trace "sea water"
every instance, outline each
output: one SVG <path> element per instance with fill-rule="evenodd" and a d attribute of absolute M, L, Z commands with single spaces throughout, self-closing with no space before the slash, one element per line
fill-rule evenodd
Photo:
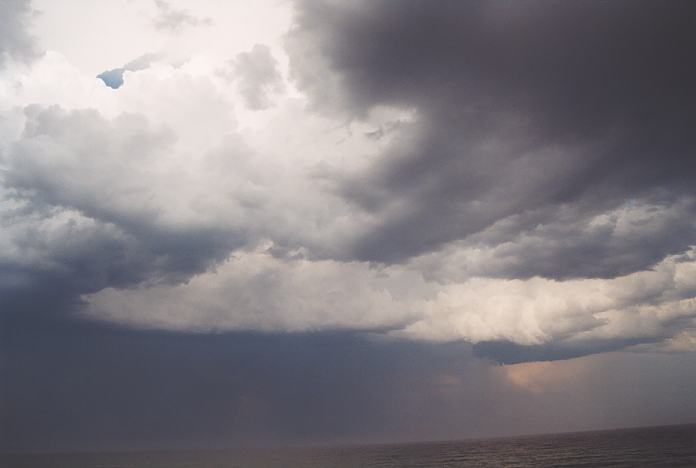
<path fill-rule="evenodd" d="M 696 424 L 690 425 L 514 437 L 479 440 L 310 448 L 261 449 L 225 451 L 186 451 L 119 453 L 85 453 L 0 455 L 3 467 L 12 468 L 274 468 L 282 468 L 443 467 L 690 467 L 696 467 Z"/>

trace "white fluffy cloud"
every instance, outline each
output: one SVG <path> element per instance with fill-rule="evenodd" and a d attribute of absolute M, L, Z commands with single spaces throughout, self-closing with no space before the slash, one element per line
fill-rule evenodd
<path fill-rule="evenodd" d="M 690 251 L 686 256 L 670 257 L 649 271 L 635 273 L 613 279 L 587 279 L 560 281 L 538 278 L 523 280 L 476 278 L 444 286 L 426 282 L 418 270 L 397 266 L 374 269 L 362 263 L 276 259 L 266 249 L 235 256 L 214 270 L 197 276 L 185 284 L 123 290 L 110 289 L 88 296 L 88 315 L 142 327 L 159 327 L 175 330 L 188 329 L 206 331 L 244 330 L 303 331 L 346 329 L 380 332 L 411 339 L 442 341 L 463 340 L 474 342 L 504 340 L 523 345 L 540 345 L 555 343 L 580 347 L 597 340 L 621 340 L 641 342 L 658 342 L 696 324 L 696 252 Z"/>
<path fill-rule="evenodd" d="M 138 288 L 126 290 L 107 289 L 85 298 L 89 301 L 88 315 L 140 327 L 157 327 L 174 330 L 220 331 L 239 330 L 253 330 L 290 332 L 344 329 L 357 330 L 388 330 L 411 322 L 420 316 L 419 306 L 423 300 L 412 287 L 428 290 L 416 273 L 407 271 L 378 270 L 361 263 L 346 263 L 333 261 L 281 260 L 273 257 L 267 249 L 237 254 L 223 264 L 208 272 L 196 276 L 185 284 Z"/>

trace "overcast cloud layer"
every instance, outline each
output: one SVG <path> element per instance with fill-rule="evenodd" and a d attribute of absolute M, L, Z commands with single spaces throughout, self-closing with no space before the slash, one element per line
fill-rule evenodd
<path fill-rule="evenodd" d="M 33 8 L 24 1 L 3 1 L 0 82 L 0 310 L 81 316 L 143 328 L 213 332 L 236 330 L 290 332 L 343 330 L 368 332 L 415 340 L 470 342 L 478 354 L 505 362 L 556 359 L 625 348 L 688 349 L 696 324 L 696 147 L 693 49 L 695 12 L 692 2 L 442 2 L 295 2 L 274 32 L 261 31 L 238 50 L 211 47 L 183 57 L 164 41 L 95 71 L 75 64 L 45 43 L 40 53 L 28 30 Z M 177 31 L 201 42 L 219 26 L 205 14 L 157 0 L 141 19 L 163 37 Z"/>

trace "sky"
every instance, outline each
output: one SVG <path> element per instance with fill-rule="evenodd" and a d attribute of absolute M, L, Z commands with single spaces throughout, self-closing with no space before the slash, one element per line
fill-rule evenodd
<path fill-rule="evenodd" d="M 403 1 L 266 0 L 252 2 L 149 0 L 0 0 L 0 451 L 117 450 L 430 440 L 695 422 L 696 414 L 696 136 L 695 3 L 688 1 Z"/>

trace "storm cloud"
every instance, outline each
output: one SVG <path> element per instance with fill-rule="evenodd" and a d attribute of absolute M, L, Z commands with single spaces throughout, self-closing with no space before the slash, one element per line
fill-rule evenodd
<path fill-rule="evenodd" d="M 4 301 L 35 301 L 45 289 L 61 297 L 56 309 L 79 310 L 83 316 L 141 327 L 175 330 L 299 332 L 341 330 L 382 333 L 407 339 L 474 342 L 477 351 L 505 361 L 526 361 L 525 345 L 535 359 L 554 359 L 664 342 L 694 327 L 693 246 L 696 240 L 693 135 L 688 117 L 694 109 L 690 52 L 693 10 L 689 3 L 531 4 L 526 8 L 500 3 L 371 3 L 298 2 L 282 51 L 257 43 L 220 65 L 214 61 L 194 73 L 194 62 L 173 66 L 144 55 L 118 70 L 140 70 L 119 93 L 77 96 L 77 102 L 100 103 L 98 109 L 32 96 L 33 75 L 17 75 L 25 84 L 7 115 L 2 181 Z M 288 54 L 291 81 L 286 84 L 275 54 Z M 266 110 L 260 121 L 245 110 Z M 305 93 L 307 109 L 298 102 L 295 92 Z M 58 60 L 49 54 L 35 68 Z"/>
<path fill-rule="evenodd" d="M 335 188 L 350 202 L 381 220 L 354 241 L 352 252 L 356 259 L 397 263 L 479 233 L 479 243 L 521 242 L 520 236 L 541 237 L 542 242 L 556 243 L 557 233 L 567 230 L 566 212 L 573 218 L 572 232 L 590 229 L 593 219 L 627 204 L 669 210 L 682 203 L 679 217 L 692 218 L 693 177 L 695 173 L 694 136 L 690 119 L 696 108 L 691 86 L 695 72 L 692 59 L 695 9 L 688 1 L 662 5 L 655 2 L 568 3 L 540 2 L 523 5 L 495 2 L 444 2 L 435 6 L 419 1 L 401 3 L 365 2 L 342 5 L 336 2 L 300 2 L 296 26 L 287 39 L 297 84 L 308 93 L 316 110 L 359 118 L 380 105 L 413 109 L 418 117 L 375 161 L 348 177 L 338 177 Z M 620 252 L 624 244 L 620 238 L 613 249 L 605 247 L 605 239 L 562 235 L 565 246 L 508 273 L 554 277 L 611 276 L 644 268 L 667 255 L 687 249 L 694 241 L 692 224 L 686 235 L 666 236 L 649 248 L 645 259 L 631 259 L 623 265 L 602 264 L 604 259 Z M 565 259 L 580 249 L 591 268 Z M 508 238 L 499 238 L 496 225 L 504 223 Z M 563 265 L 549 269 L 544 263 Z"/>
<path fill-rule="evenodd" d="M 26 124 L 20 139 L 5 151 L 1 219 L 5 227 L 1 239 L 4 280 L 0 302 L 6 308 L 23 297 L 37 309 L 61 308 L 50 292 L 54 292 L 73 304 L 81 294 L 98 291 L 106 287 L 127 287 L 143 283 L 180 282 L 227 257 L 230 251 L 246 242 L 243 234 L 209 222 L 195 222 L 170 211 L 164 199 L 166 187 L 152 187 L 149 174 L 155 164 L 160 165 L 173 135 L 164 129 L 151 128 L 141 115 L 122 115 L 111 123 L 92 111 L 65 111 L 57 107 L 29 107 L 25 111 Z M 133 171 L 138 166 L 145 172 Z"/>
<path fill-rule="evenodd" d="M 90 24 L 73 24 L 70 12 L 37 2 L 4 1 L 0 28 L 0 413 L 6 449 L 133 447 L 351 441 L 446 437 L 683 421 L 694 414 L 692 357 L 696 347 L 696 96 L 693 92 L 696 7 L 689 1 L 550 2 L 299 1 L 264 4 L 153 2 L 157 17 L 120 3 L 92 13 L 96 24 L 129 32 L 129 37 L 104 36 L 103 58 L 82 42 L 63 39 L 94 34 Z M 635 378 L 644 384 L 645 395 L 630 393 Z M 33 429 L 38 414 L 49 415 L 40 432 Z M 32 12 L 42 9 L 48 21 L 41 23 Z M 75 411 L 75 423 L 64 422 L 66 411 Z M 607 380 L 614 382 L 607 396 L 600 393 Z"/>

